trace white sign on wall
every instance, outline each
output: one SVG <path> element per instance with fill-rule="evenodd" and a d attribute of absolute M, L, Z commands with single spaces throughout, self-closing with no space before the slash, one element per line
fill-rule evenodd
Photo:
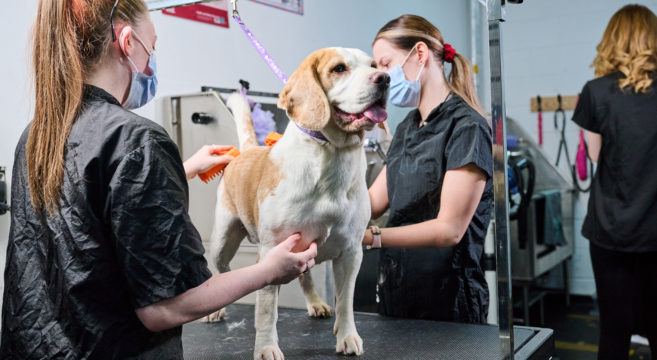
<path fill-rule="evenodd" d="M 249 0 L 251 1 L 274 8 L 279 9 L 300 15 L 303 15 L 303 0 Z M 150 11 L 159 10 L 198 3 L 205 3 L 213 0 L 145 0 Z"/>

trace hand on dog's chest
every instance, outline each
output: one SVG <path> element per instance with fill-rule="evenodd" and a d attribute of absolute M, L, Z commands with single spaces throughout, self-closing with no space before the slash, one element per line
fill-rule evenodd
<path fill-rule="evenodd" d="M 291 252 L 296 253 L 300 253 L 308 249 L 313 241 L 315 240 L 310 238 L 305 238 L 301 237 L 303 238 L 292 248 Z"/>

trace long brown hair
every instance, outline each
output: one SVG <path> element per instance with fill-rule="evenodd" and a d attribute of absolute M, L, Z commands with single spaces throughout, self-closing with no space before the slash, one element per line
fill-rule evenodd
<path fill-rule="evenodd" d="M 375 38 L 374 42 L 380 39 L 385 39 L 394 44 L 397 48 L 404 50 L 409 51 L 419 42 L 424 42 L 432 52 L 437 60 L 443 62 L 444 40 L 441 32 L 432 24 L 427 20 L 420 16 L 407 14 L 390 21 L 380 29 Z M 464 99 L 468 105 L 484 116 L 485 114 L 477 96 L 474 84 L 473 74 L 471 65 L 465 57 L 456 52 L 448 79 L 450 89 Z"/>
<path fill-rule="evenodd" d="M 32 205 L 38 212 L 45 208 L 50 214 L 58 210 L 61 184 L 63 180 L 64 160 L 67 139 L 81 106 L 85 76 L 93 72 L 95 67 L 108 51 L 111 40 L 110 12 L 116 0 L 40 0 L 33 31 L 33 62 L 35 97 L 36 97 L 34 116 L 30 129 L 26 149 L 29 185 Z M 120 0 L 113 18 L 133 24 L 143 15 L 147 13 L 147 8 L 143 0 Z"/>
<path fill-rule="evenodd" d="M 626 5 L 614 14 L 608 24 L 601 41 L 597 47 L 597 54 L 592 64 L 597 77 L 604 76 L 619 71 L 626 76 L 620 80 L 619 85 L 622 89 L 631 86 L 636 93 L 644 92 L 652 85 L 657 67 L 657 16 L 645 6 L 639 5 Z"/>

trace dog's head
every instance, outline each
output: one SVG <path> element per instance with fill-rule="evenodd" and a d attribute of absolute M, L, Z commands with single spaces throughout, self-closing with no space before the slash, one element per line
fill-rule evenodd
<path fill-rule="evenodd" d="M 316 51 L 308 56 L 291 76 L 279 98 L 278 106 L 286 111 L 291 120 L 306 129 L 320 131 L 333 123 L 337 129 L 345 133 L 362 135 L 365 130 L 370 130 L 377 124 L 381 125 L 388 118 L 385 109 L 390 79 L 387 73 L 376 69 L 373 59 L 361 50 L 341 48 L 329 48 Z"/>

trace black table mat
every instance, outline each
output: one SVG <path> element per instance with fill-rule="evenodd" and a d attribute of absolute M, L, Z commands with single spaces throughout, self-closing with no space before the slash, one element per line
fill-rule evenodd
<path fill-rule="evenodd" d="M 418 320 L 399 319 L 364 313 L 356 313 L 355 317 L 357 329 L 364 342 L 364 353 L 358 360 L 377 359 L 407 359 L 411 360 L 436 359 L 499 359 L 498 330 L 497 326 L 463 324 Z M 251 360 L 253 356 L 253 349 L 255 337 L 253 305 L 232 305 L 227 308 L 227 316 L 223 322 L 210 324 L 195 322 L 183 326 L 183 342 L 185 359 L 190 360 L 218 359 L 223 360 Z M 335 354 L 335 345 L 336 339 L 332 331 L 335 318 L 315 319 L 308 317 L 305 311 L 280 308 L 277 326 L 281 348 L 287 360 L 304 359 L 325 359 L 356 358 Z M 515 328 L 515 349 L 520 348 L 530 340 L 537 331 L 532 328 Z"/>

